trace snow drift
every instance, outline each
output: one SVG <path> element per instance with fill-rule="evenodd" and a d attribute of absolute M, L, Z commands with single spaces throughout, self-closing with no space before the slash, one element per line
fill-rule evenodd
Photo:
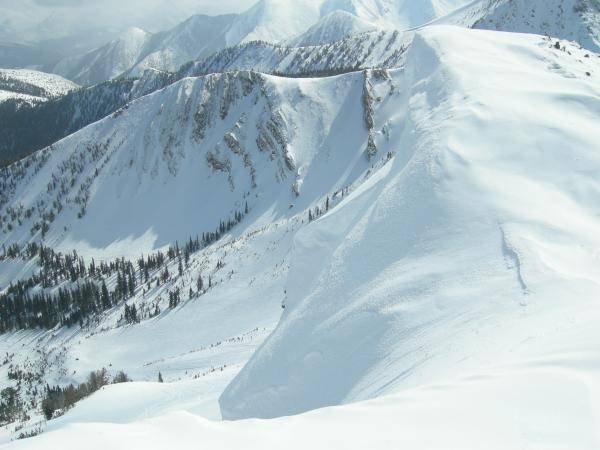
<path fill-rule="evenodd" d="M 220 398 L 224 418 L 279 417 L 325 406 L 367 399 L 493 366 L 508 366 L 518 359 L 532 361 L 560 351 L 570 355 L 595 349 L 598 336 L 592 317 L 597 317 L 600 234 L 600 185 L 596 176 L 600 163 L 598 56 L 571 45 L 557 50 L 552 40 L 542 37 L 432 26 L 416 35 L 404 71 L 391 74 L 399 87 L 380 107 L 375 119 L 380 127 L 384 123 L 397 154 L 392 164 L 381 170 L 336 209 L 297 233 L 288 283 L 286 309 L 280 325 Z"/>

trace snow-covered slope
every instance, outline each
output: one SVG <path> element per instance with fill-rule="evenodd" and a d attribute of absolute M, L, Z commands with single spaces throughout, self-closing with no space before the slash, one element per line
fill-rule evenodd
<path fill-rule="evenodd" d="M 57 75 L 37 71 L 20 69 L 0 69 L 0 102 L 8 99 L 15 98 L 30 102 L 43 101 L 63 95 L 80 87 L 72 82 Z"/>
<path fill-rule="evenodd" d="M 185 79 L 145 97 L 2 172 L 0 193 L 1 243 L 38 241 L 100 260 L 135 256 L 213 229 L 249 204 L 242 220 L 219 241 L 195 252 L 178 275 L 177 258 L 170 259 L 164 283 L 156 272 L 125 301 L 95 315 L 80 328 L 7 332 L 0 338 L 0 354 L 8 354 L 0 375 L 5 382 L 17 367 L 50 384 L 80 381 L 87 371 L 107 365 L 112 372 L 123 368 L 137 381 L 155 380 L 159 370 L 172 385 L 144 383 L 107 387 L 47 426 L 55 432 L 13 445 L 17 448 L 80 448 L 91 432 L 96 438 L 87 447 L 197 448 L 199 442 L 223 447 L 250 446 L 390 448 L 593 448 L 597 443 L 598 366 L 597 362 L 599 274 L 600 136 L 600 57 L 571 43 L 543 37 L 447 27 L 431 27 L 418 32 L 401 69 L 360 71 L 321 79 L 290 79 L 247 72 L 225 73 Z M 266 422 L 211 423 L 175 410 L 217 418 L 216 398 L 234 376 L 219 402 L 224 418 L 273 417 L 393 394 L 383 399 Z M 38 261 L 7 257 L 0 261 L 1 282 L 25 278 L 33 272 Z M 123 320 L 124 306 L 134 305 L 144 313 L 141 323 L 127 325 Z M 207 292 L 195 292 L 199 274 L 215 283 Z M 172 308 L 166 300 L 178 288 L 184 301 Z"/>
<path fill-rule="evenodd" d="M 600 166 L 600 96 L 600 57 L 571 45 L 558 51 L 552 40 L 534 36 L 433 27 L 417 35 L 410 50 L 404 73 L 393 74 L 397 89 L 383 100 L 375 116 L 375 128 L 384 130 L 379 139 L 389 139 L 398 156 L 332 212 L 297 233 L 287 287 L 286 311 L 277 329 L 220 398 L 225 418 L 278 417 L 324 406 L 361 400 L 491 367 L 503 370 L 516 364 L 536 366 L 538 360 L 557 358 L 575 359 L 597 349 L 597 309 L 600 237 L 599 204 L 600 185 L 595 174 Z"/>
<path fill-rule="evenodd" d="M 0 206 L 4 219 L 0 239 L 1 243 L 26 242 L 38 235 L 45 217 L 53 217 L 45 242 L 65 249 L 76 248 L 92 255 L 104 252 L 112 255 L 129 254 L 155 249 L 215 228 L 247 202 L 252 209 L 270 210 L 273 217 L 288 215 L 288 206 L 296 201 L 305 207 L 340 182 L 349 183 L 361 173 L 356 164 L 368 165 L 362 156 L 368 134 L 362 125 L 361 96 L 365 76 L 361 72 L 325 79 L 287 79 L 246 72 L 236 72 L 186 79 L 132 103 L 122 111 L 72 135 L 26 160 L 8 168 L 2 176 L 4 189 Z M 348 142 L 343 152 L 335 142 L 340 132 Z M 319 172 L 330 171 L 326 178 L 310 175 L 309 168 Z M 7 209 L 17 204 L 21 212 L 15 216 Z M 210 205 L 209 213 L 203 208 L 190 208 L 191 204 Z M 109 228 L 102 226 L 108 220 L 113 225 Z M 303 194 L 297 201 L 294 192 Z"/>
<path fill-rule="evenodd" d="M 435 26 L 418 33 L 404 70 L 369 79 L 368 91 L 377 99 L 373 108 L 373 138 L 381 150 L 394 149 L 391 161 L 357 180 L 340 202 L 334 202 L 328 212 L 307 224 L 287 222 L 286 242 L 293 241 L 288 262 L 285 311 L 279 325 L 220 399 L 225 417 L 278 416 L 321 406 L 383 396 L 375 400 L 266 421 L 210 422 L 191 414 L 174 412 L 172 398 L 182 395 L 180 410 L 195 410 L 191 388 L 182 384 L 166 387 L 142 383 L 108 387 L 50 425 L 56 431 L 8 446 L 17 449 L 43 448 L 197 448 L 199 444 L 217 448 L 409 448 L 416 449 L 597 448 L 599 373 L 598 356 L 599 202 L 600 135 L 596 125 L 600 117 L 599 57 L 564 41 L 557 50 L 554 41 L 543 37 Z M 146 406 L 146 394 L 164 415 L 150 410 L 148 420 L 126 404 Z M 250 267 L 234 250 L 228 252 L 228 263 Z M 336 147 L 348 144 L 337 132 Z M 331 154 L 331 163 L 345 153 Z M 327 80 L 339 84 L 346 76 Z"/>
<path fill-rule="evenodd" d="M 181 24 L 168 31 L 154 35 L 143 49 L 137 60 L 129 67 L 132 69 L 130 75 L 138 76 L 146 69 L 153 69 L 165 71 L 171 71 L 175 70 L 188 61 L 205 57 L 217 50 L 224 48 L 230 44 L 226 36 L 226 31 L 236 19 L 237 15 L 226 15 L 214 17 L 203 15 L 197 15 L 190 18 Z"/>
<path fill-rule="evenodd" d="M 600 50 L 600 4 L 595 0 L 487 0 L 489 11 L 474 26 L 478 28 L 545 35 L 578 42 L 587 49 L 597 52 Z"/>
<path fill-rule="evenodd" d="M 9 384 L 8 373 L 18 367 L 36 374 L 31 379 L 55 383 L 81 382 L 89 371 L 107 366 L 112 372 L 123 369 L 136 380 L 155 380 L 160 370 L 168 381 L 185 380 L 189 384 L 172 390 L 182 397 L 202 391 L 205 400 L 189 404 L 190 411 L 219 419 L 218 396 L 272 329 L 280 315 L 290 247 L 295 232 L 308 220 L 306 209 L 324 201 L 322 193 L 331 194 L 360 180 L 368 169 L 386 155 L 368 160 L 365 154 L 369 134 L 365 121 L 364 87 L 373 74 L 360 72 L 322 79 L 281 78 L 249 72 L 237 72 L 186 79 L 136 101 L 107 118 L 2 171 L 1 194 L 2 243 L 40 241 L 66 252 L 75 249 L 89 261 L 115 261 L 116 256 L 134 259 L 178 241 L 182 245 L 191 237 L 214 231 L 223 222 L 246 210 L 243 221 L 221 241 L 194 253 L 179 276 L 176 258 L 167 265 L 170 275 L 158 284 L 163 268 L 124 301 L 79 326 L 46 332 L 36 330 L 5 333 L 0 340 L 0 351 L 11 360 L 0 369 L 0 377 Z M 39 270 L 39 258 L 3 257 L 0 263 L 0 289 L 5 292 L 11 281 L 28 278 Z M 129 327 L 123 319 L 124 307 L 137 306 L 142 322 Z M 44 389 L 37 381 L 23 396 L 39 401 Z M 75 287 L 69 280 L 44 290 L 48 293 Z M 172 308 L 169 297 L 176 290 L 182 294 L 181 306 Z M 201 274 L 208 285 L 200 296 L 196 282 Z M 163 398 L 160 387 L 149 387 L 151 398 Z M 115 275 L 106 281 L 111 291 L 116 285 Z M 169 411 L 178 402 L 163 401 Z M 391 83 L 383 77 L 378 83 Z"/>
<path fill-rule="evenodd" d="M 196 449 L 200 445 L 216 449 L 278 450 L 282 448 L 294 450 L 316 449 L 385 450 L 392 448 L 408 448 L 416 450 L 479 449 L 501 450 L 523 448 L 596 450 L 598 441 L 596 435 L 597 424 L 594 420 L 594 411 L 588 408 L 590 389 L 597 390 L 598 365 L 588 357 L 569 361 L 558 359 L 539 361 L 539 367 L 516 367 L 501 373 L 492 373 L 409 390 L 401 394 L 363 403 L 319 410 L 302 415 L 265 421 L 257 420 L 215 423 L 185 412 L 172 412 L 157 418 L 152 416 L 130 423 L 126 420 L 130 416 L 125 406 L 118 412 L 113 411 L 109 423 L 103 422 L 101 413 L 93 420 L 74 418 L 70 425 L 37 438 L 16 442 L 6 448 L 24 450 L 55 447 L 67 450 L 78 450 L 83 447 L 90 450 L 143 448 L 148 450 L 181 449 Z M 141 388 L 100 396 L 88 405 L 100 411 L 115 403 L 119 405 L 138 400 L 134 393 Z M 565 368 L 580 363 L 586 364 L 590 368 L 585 379 Z"/>

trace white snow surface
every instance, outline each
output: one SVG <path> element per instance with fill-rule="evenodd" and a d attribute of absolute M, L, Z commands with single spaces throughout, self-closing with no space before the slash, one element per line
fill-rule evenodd
<path fill-rule="evenodd" d="M 500 450 L 520 448 L 592 450 L 598 448 L 597 422 L 592 419 L 594 412 L 590 407 L 590 387 L 595 386 L 590 376 L 598 375 L 597 353 L 576 358 L 539 360 L 535 366 L 527 364 L 437 384 L 427 385 L 398 394 L 362 403 L 322 409 L 301 415 L 270 420 L 252 420 L 216 423 L 186 412 L 174 412 L 129 423 L 127 413 L 116 415 L 107 423 L 100 419 L 76 421 L 60 429 L 29 440 L 15 442 L 3 448 L 17 449 L 62 448 L 68 450 L 91 449 L 143 449 L 152 450 L 209 448 L 232 450 L 242 448 L 252 450 L 307 449 L 379 449 L 402 448 L 436 450 L 460 449 L 467 450 L 491 449 Z M 589 370 L 586 378 L 564 367 L 584 366 Z M 115 400 L 116 404 L 123 404 L 134 397 L 137 388 Z M 96 404 L 100 409 L 106 404 Z"/>
<path fill-rule="evenodd" d="M 64 373 L 49 374 L 57 382 L 80 379 L 81 373 L 110 364 L 112 370 L 124 369 L 137 380 L 153 380 L 160 369 L 171 386 L 142 382 L 107 387 L 48 425 L 49 433 L 4 448 L 260 448 L 344 448 L 479 449 L 483 448 L 596 449 L 600 442 L 599 287 L 600 273 L 600 56 L 564 40 L 556 50 L 555 40 L 538 36 L 437 26 L 418 31 L 402 69 L 381 73 L 356 73 L 323 79 L 289 79 L 242 73 L 187 79 L 133 103 L 129 108 L 81 131 L 45 151 L 40 169 L 29 168 L 10 198 L 26 207 L 53 202 L 46 183 L 68 158 L 88 155 L 91 143 L 105 148 L 97 162 L 87 159 L 69 195 L 77 194 L 92 174 L 87 214 L 78 221 L 75 205 L 66 204 L 48 233 L 52 245 L 99 257 L 133 256 L 202 230 L 209 230 L 247 200 L 252 211 L 225 241 L 193 256 L 190 271 L 174 282 L 185 289 L 221 259 L 226 269 L 214 272 L 218 287 L 199 298 L 134 327 L 114 327 L 120 311 L 110 311 L 95 330 L 63 330 L 56 334 L 24 332 L 1 336 L 0 354 L 18 352 L 21 359 L 41 346 L 63 360 Z M 255 144 L 261 125 L 273 119 L 287 142 L 270 157 Z M 370 162 L 364 156 L 367 139 L 362 96 L 366 85 L 374 98 L 373 137 L 379 152 Z M 351 189 L 343 198 L 335 197 L 330 212 L 307 224 L 305 211 L 346 186 Z M 225 146 L 232 132 L 256 169 L 256 187 L 241 154 Z M 4 242 L 30 239 L 29 222 L 1 235 Z M 230 163 L 230 170 L 209 170 L 208 153 Z M 198 113 L 207 113 L 202 140 L 194 139 Z M 137 305 L 156 300 L 165 289 L 134 298 Z M 31 269 L 5 262 L 1 269 L 25 273 Z M 110 230 L 100 230 L 99 223 L 114 223 Z M 293 161 L 293 169 L 285 165 L 286 152 Z M 220 416 L 237 422 L 210 422 Z"/>
<path fill-rule="evenodd" d="M 15 90 L 2 89 L 0 85 L 0 102 L 7 99 L 14 98 L 18 98 L 28 102 L 37 101 L 44 101 L 50 98 L 57 97 L 79 88 L 78 85 L 58 75 L 33 70 L 21 69 L 0 69 L 0 81 L 5 80 L 11 80 L 31 86 L 39 91 L 38 95 L 30 95 L 26 93 Z"/>
<path fill-rule="evenodd" d="M 408 56 L 404 73 L 393 74 L 400 88 L 380 106 L 377 117 L 386 123 L 397 157 L 332 212 L 300 231 L 295 238 L 288 288 L 287 308 L 279 326 L 220 398 L 225 418 L 278 417 L 325 406 L 371 398 L 482 367 L 512 365 L 516 359 L 539 358 L 562 352 L 585 352 L 597 349 L 598 290 L 600 230 L 598 199 L 600 185 L 595 174 L 600 161 L 600 111 L 599 56 L 571 46 L 568 51 L 552 49 L 552 41 L 535 36 L 432 27 L 417 34 Z"/>
<path fill-rule="evenodd" d="M 476 28 L 491 29 L 504 31 L 540 34 L 578 42 L 584 47 L 596 52 L 600 51 L 600 3 L 596 0 L 486 0 L 491 10 L 475 24 Z"/>

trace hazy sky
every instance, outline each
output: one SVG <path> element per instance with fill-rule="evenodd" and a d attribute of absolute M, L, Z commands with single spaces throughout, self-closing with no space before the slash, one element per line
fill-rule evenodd
<path fill-rule="evenodd" d="M 240 11 L 247 8 L 253 4 L 253 0 L 32 0 L 39 7 L 49 9 L 77 9 L 84 10 L 89 9 L 93 10 L 104 9 L 124 10 L 143 9 L 158 9 L 164 11 L 170 8 L 178 9 L 183 8 L 192 8 L 197 12 L 203 12 L 207 14 L 217 14 Z M 11 5 L 18 10 L 20 4 L 29 3 L 19 0 L 0 0 L 0 5 L 7 7 Z"/>
<path fill-rule="evenodd" d="M 80 45 L 91 45 L 91 42 L 104 42 L 129 27 L 136 26 L 152 31 L 158 31 L 172 27 L 194 14 L 203 13 L 211 15 L 243 11 L 252 6 L 257 0 L 0 0 L 0 40 L 27 42 L 41 42 L 53 40 L 63 40 L 75 36 L 82 40 Z"/>

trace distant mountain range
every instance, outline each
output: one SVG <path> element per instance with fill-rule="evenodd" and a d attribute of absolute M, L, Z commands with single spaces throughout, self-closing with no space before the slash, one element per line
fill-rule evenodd
<path fill-rule="evenodd" d="M 95 84 L 125 73 L 136 76 L 148 68 L 164 71 L 175 71 L 186 62 L 201 59 L 225 48 L 252 41 L 262 41 L 297 46 L 316 45 L 334 42 L 357 33 L 382 29 L 393 29 L 400 30 L 417 26 L 444 15 L 467 2 L 467 0 L 439 1 L 425 0 L 407 2 L 403 0 L 354 0 L 350 1 L 328 0 L 300 0 L 292 2 L 285 0 L 261 0 L 254 7 L 243 13 L 212 17 L 200 15 L 194 16 L 170 30 L 154 34 L 135 28 L 129 30 L 117 39 L 100 48 L 83 55 L 68 58 L 46 69 L 85 85 Z"/>

